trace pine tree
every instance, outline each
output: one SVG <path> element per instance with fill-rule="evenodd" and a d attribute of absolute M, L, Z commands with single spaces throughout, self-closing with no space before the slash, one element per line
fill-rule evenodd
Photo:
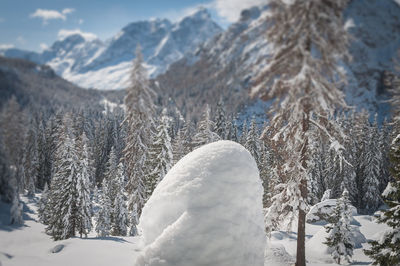
<path fill-rule="evenodd" d="M 286 159 L 282 160 L 290 171 L 284 171 L 285 179 L 288 183 L 286 191 L 290 188 L 294 188 L 297 192 L 293 191 L 293 197 L 297 197 L 294 201 L 294 212 L 298 212 L 298 230 L 296 266 L 302 266 L 306 265 L 305 256 L 305 220 L 307 205 L 307 181 L 310 172 L 312 155 L 311 150 L 312 137 L 310 131 L 315 125 L 324 133 L 329 133 L 326 117 L 332 117 L 337 108 L 346 107 L 343 93 L 338 88 L 337 84 L 345 79 L 344 75 L 339 67 L 338 60 L 346 57 L 349 40 L 343 21 L 343 12 L 349 0 L 311 0 L 307 1 L 299 0 L 289 1 L 273 0 L 269 2 L 270 15 L 266 17 L 271 26 L 267 28 L 267 39 L 274 47 L 272 55 L 268 59 L 268 64 L 259 71 L 259 75 L 255 79 L 255 85 L 252 89 L 252 95 L 260 95 L 264 100 L 275 99 L 275 105 L 271 110 L 275 116 L 271 119 L 271 126 L 276 130 L 273 139 L 285 143 L 281 151 Z M 333 145 L 339 153 L 342 147 L 338 145 Z M 338 144 L 336 140 L 331 137 L 331 142 Z"/>
<path fill-rule="evenodd" d="M 133 207 L 133 209 L 130 213 L 129 220 L 129 236 L 134 236 L 138 235 L 137 224 L 138 226 L 138 217 L 137 208 L 135 204 Z"/>
<path fill-rule="evenodd" d="M 41 197 L 39 201 L 38 212 L 39 221 L 43 223 L 44 224 L 48 224 L 49 218 L 50 216 L 49 209 L 46 207 L 50 205 L 48 202 L 49 200 L 49 191 L 47 183 L 45 183 L 44 189 L 42 192 Z"/>
<path fill-rule="evenodd" d="M 365 163 L 364 174 L 365 178 L 363 184 L 363 189 L 364 193 L 363 197 L 364 209 L 368 212 L 372 212 L 376 211 L 382 202 L 380 195 L 380 189 L 379 191 L 380 183 L 379 179 L 381 172 L 380 167 L 382 159 L 382 155 L 381 151 L 377 145 L 378 143 L 378 130 L 375 119 L 375 125 L 370 126 L 369 130 L 368 139 L 369 139 L 365 156 Z"/>
<path fill-rule="evenodd" d="M 133 68 L 131 72 L 130 85 L 127 89 L 127 93 L 125 99 L 126 113 L 124 122 L 127 131 L 126 140 L 126 146 L 123 152 L 124 161 L 128 180 L 127 189 L 130 196 L 128 208 L 132 211 L 135 204 L 137 208 L 137 213 L 139 217 L 147 197 L 145 183 L 145 178 L 148 170 L 147 165 L 148 150 L 152 140 L 152 132 L 154 125 L 153 118 L 154 110 L 153 97 L 154 94 L 150 87 L 146 71 L 143 65 L 143 58 L 138 45 L 136 53 L 136 57 L 133 63 Z"/>
<path fill-rule="evenodd" d="M 174 139 L 172 143 L 173 157 L 173 165 L 174 165 L 182 158 L 186 155 L 186 151 L 185 146 L 184 137 L 180 128 L 178 130 Z"/>
<path fill-rule="evenodd" d="M 118 166 L 118 172 L 113 181 L 113 185 L 114 185 L 117 192 L 113 203 L 113 207 L 112 214 L 113 220 L 111 226 L 111 235 L 118 236 L 127 236 L 128 219 L 128 215 L 126 207 L 124 191 L 124 172 L 123 165 L 121 162 Z"/>
<path fill-rule="evenodd" d="M 387 224 L 390 228 L 383 233 L 379 240 L 373 241 L 371 243 L 371 249 L 364 251 L 366 255 L 372 258 L 374 265 L 400 265 L 400 134 L 393 140 L 390 153 L 390 158 L 392 165 L 391 171 L 394 181 L 389 183 L 382 195 L 389 208 L 383 212 L 382 216 L 378 218 L 378 222 Z"/>
<path fill-rule="evenodd" d="M 28 192 L 27 195 L 32 197 L 36 191 L 36 183 L 38 175 L 39 163 L 38 149 L 37 134 L 35 127 L 32 123 L 29 128 L 25 142 L 24 157 L 23 155 L 24 161 L 24 165 L 25 183 L 25 187 Z"/>
<path fill-rule="evenodd" d="M 250 123 L 250 127 L 246 135 L 246 140 L 245 138 L 244 146 L 252 155 L 256 162 L 259 167 L 259 170 L 261 170 L 260 165 L 260 159 L 261 155 L 260 154 L 261 148 L 261 144 L 260 142 L 258 128 L 255 119 L 253 118 Z"/>
<path fill-rule="evenodd" d="M 222 96 L 217 103 L 215 121 L 215 133 L 222 139 L 227 139 L 227 123 L 226 112 L 223 99 L 222 100 Z"/>
<path fill-rule="evenodd" d="M 23 224 L 23 206 L 19 198 L 19 194 L 17 193 L 15 193 L 13 199 L 10 211 L 10 224 L 15 225 L 19 225 Z"/>
<path fill-rule="evenodd" d="M 168 132 L 169 126 L 169 119 L 166 114 L 165 109 L 161 118 L 160 123 L 156 130 L 156 135 L 150 151 L 149 158 L 150 162 L 151 170 L 148 176 L 147 183 L 147 194 L 149 198 L 151 196 L 155 188 L 158 184 L 164 177 L 170 169 L 172 165 L 173 159 L 171 140 Z"/>
<path fill-rule="evenodd" d="M 46 231 L 48 234 L 52 235 L 54 240 L 66 239 L 75 236 L 77 225 L 77 181 L 80 168 L 77 150 L 76 149 L 75 139 L 71 131 L 72 123 L 71 114 L 67 113 L 64 117 L 62 126 L 58 135 L 59 141 L 56 153 L 55 165 L 54 167 L 55 171 L 51 185 L 50 200 L 51 207 L 50 205 L 49 207 L 52 212 Z"/>
<path fill-rule="evenodd" d="M 76 224 L 78 232 L 80 236 L 85 235 L 87 238 L 87 234 L 91 231 L 92 227 L 91 217 L 92 211 L 92 205 L 90 197 L 90 174 L 88 145 L 88 141 L 84 130 L 77 143 L 78 150 L 79 170 L 77 178 L 76 188 L 77 192 L 77 218 Z"/>
<path fill-rule="evenodd" d="M 210 116 L 210 108 L 208 104 L 207 104 L 205 108 L 202 116 L 202 120 L 198 123 L 197 131 L 193 138 L 193 143 L 194 147 L 199 147 L 206 144 L 214 142 L 220 140 L 220 137 L 214 132 L 215 124 L 211 119 Z"/>
<path fill-rule="evenodd" d="M 105 237 L 110 235 L 111 225 L 111 215 L 112 211 L 111 204 L 111 200 L 108 195 L 109 191 L 108 183 L 106 179 L 107 178 L 104 178 L 102 184 L 102 189 L 100 197 L 100 209 L 97 214 L 96 219 L 96 224 L 95 231 L 97 232 L 97 236 L 100 237 Z"/>
<path fill-rule="evenodd" d="M 344 190 L 341 198 L 337 200 L 337 203 L 333 215 L 333 223 L 325 226 L 328 236 L 325 243 L 329 248 L 331 254 L 336 263 L 340 264 L 345 261 L 348 263 L 351 263 L 351 258 L 353 255 L 354 244 L 351 238 L 352 237 L 351 232 L 350 222 L 352 217 L 350 207 L 349 194 L 347 190 Z"/>

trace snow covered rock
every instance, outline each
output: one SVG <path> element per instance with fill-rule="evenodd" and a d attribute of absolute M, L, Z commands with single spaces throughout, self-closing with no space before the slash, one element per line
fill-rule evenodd
<path fill-rule="evenodd" d="M 256 163 L 248 151 L 239 144 L 229 141 L 219 141 L 201 147 L 182 158 L 168 173 L 156 188 L 144 208 L 140 220 L 139 227 L 145 246 L 144 250 L 137 259 L 135 266 L 150 265 L 176 266 L 199 265 L 230 266 L 259 266 L 264 265 L 265 234 L 264 229 L 262 205 L 262 187 Z"/>
<path fill-rule="evenodd" d="M 333 211 L 336 205 L 336 199 L 328 199 L 323 201 L 322 201 L 311 207 L 306 217 L 307 221 L 307 223 L 315 223 L 320 222 L 325 223 L 329 223 L 329 220 L 333 213 Z M 352 215 L 358 215 L 357 210 L 354 206 L 350 206 L 350 208 Z M 352 225 L 359 225 L 359 223 L 353 218 L 351 222 Z"/>

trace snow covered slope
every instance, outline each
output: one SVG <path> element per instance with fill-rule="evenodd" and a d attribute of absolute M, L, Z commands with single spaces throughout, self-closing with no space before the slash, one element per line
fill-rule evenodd
<path fill-rule="evenodd" d="M 249 103 L 248 90 L 251 86 L 250 80 L 263 66 L 267 60 L 271 49 L 265 36 L 265 31 L 268 27 L 265 18 L 268 14 L 268 7 L 255 7 L 244 11 L 243 10 L 240 21 L 232 25 L 223 33 L 218 35 L 196 51 L 171 66 L 165 75 L 159 76 L 159 82 L 180 107 L 195 115 L 202 109 L 205 101 L 212 105 L 218 101 L 220 94 L 231 104 L 234 111 L 242 105 Z M 393 70 L 393 59 L 396 55 L 396 50 L 400 48 L 400 6 L 392 0 L 351 0 L 345 14 L 346 21 L 353 39 L 350 49 L 353 61 L 345 65 L 348 73 L 349 85 L 345 88 L 348 103 L 359 108 L 366 108 L 372 113 L 377 111 L 382 114 L 387 113 L 388 104 L 382 101 L 386 96 L 382 80 L 384 70 Z"/>
<path fill-rule="evenodd" d="M 223 30 L 213 21 L 207 9 L 200 9 L 196 12 L 175 23 L 165 19 L 158 19 L 147 21 L 134 22 L 126 26 L 112 38 L 103 42 L 93 35 L 76 32 L 65 34 L 48 49 L 41 53 L 30 52 L 13 49 L 0 50 L 0 53 L 7 57 L 16 57 L 30 60 L 40 64 L 47 64 L 53 68 L 57 74 L 78 85 L 85 88 L 93 88 L 105 90 L 120 89 L 125 87 L 128 74 L 137 44 L 142 46 L 144 57 L 151 76 L 164 72 L 170 64 L 180 59 L 189 51 L 194 49 L 201 44 Z"/>
<path fill-rule="evenodd" d="M 219 141 L 201 147 L 188 154 L 173 167 L 157 187 L 145 206 L 140 219 L 139 229 L 143 235 L 143 241 L 146 246 L 144 251 L 137 260 L 136 266 L 152 265 L 177 266 L 198 265 L 239 266 L 263 266 L 263 256 L 265 244 L 265 236 L 262 205 L 262 186 L 256 163 L 249 152 L 239 144 L 229 141 Z"/>

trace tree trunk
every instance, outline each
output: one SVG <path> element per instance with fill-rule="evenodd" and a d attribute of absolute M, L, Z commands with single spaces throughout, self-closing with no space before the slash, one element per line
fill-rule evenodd
<path fill-rule="evenodd" d="M 304 210 L 299 209 L 298 229 L 297 234 L 297 247 L 296 262 L 295 266 L 304 266 L 306 265 L 305 254 L 305 225 L 306 215 Z"/>

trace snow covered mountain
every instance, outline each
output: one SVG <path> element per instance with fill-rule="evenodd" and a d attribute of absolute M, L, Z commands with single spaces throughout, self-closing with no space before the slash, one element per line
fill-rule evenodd
<path fill-rule="evenodd" d="M 223 30 L 212 19 L 207 9 L 200 9 L 196 12 L 173 24 L 168 19 L 158 19 L 147 21 L 134 22 L 126 26 L 112 38 L 104 42 L 89 34 L 75 33 L 64 37 L 57 41 L 48 49 L 41 53 L 23 51 L 16 49 L 9 49 L 0 51 L 4 56 L 27 59 L 40 64 L 46 64 L 52 67 L 62 77 L 84 88 L 94 88 L 104 90 L 120 89 L 125 87 L 129 76 L 128 72 L 130 68 L 136 46 L 140 43 L 149 72 L 152 77 L 164 72 L 170 64 L 180 59 L 189 51 L 194 49 L 201 44 Z"/>
<path fill-rule="evenodd" d="M 242 106 L 250 104 L 248 90 L 251 86 L 250 80 L 263 66 L 268 58 L 271 49 L 265 36 L 265 30 L 268 26 L 265 20 L 268 11 L 268 7 L 255 7 L 242 12 L 240 20 L 229 27 L 227 31 L 218 35 L 190 55 L 172 65 L 166 73 L 158 78 L 159 82 L 163 87 L 163 91 L 169 94 L 183 111 L 194 115 L 202 109 L 205 101 L 212 105 L 216 104 L 221 95 L 229 104 L 233 112 Z M 372 113 L 377 112 L 384 116 L 388 110 L 388 104 L 383 101 L 387 97 L 383 83 L 383 75 L 385 70 L 393 70 L 393 61 L 400 46 L 400 6 L 392 0 L 351 0 L 345 13 L 346 25 L 353 36 L 350 52 L 353 57 L 353 61 L 344 65 L 348 75 L 349 85 L 345 88 L 348 104 L 367 109 Z M 266 107 L 261 104 L 260 108 Z M 254 109 L 253 103 L 250 107 Z"/>

